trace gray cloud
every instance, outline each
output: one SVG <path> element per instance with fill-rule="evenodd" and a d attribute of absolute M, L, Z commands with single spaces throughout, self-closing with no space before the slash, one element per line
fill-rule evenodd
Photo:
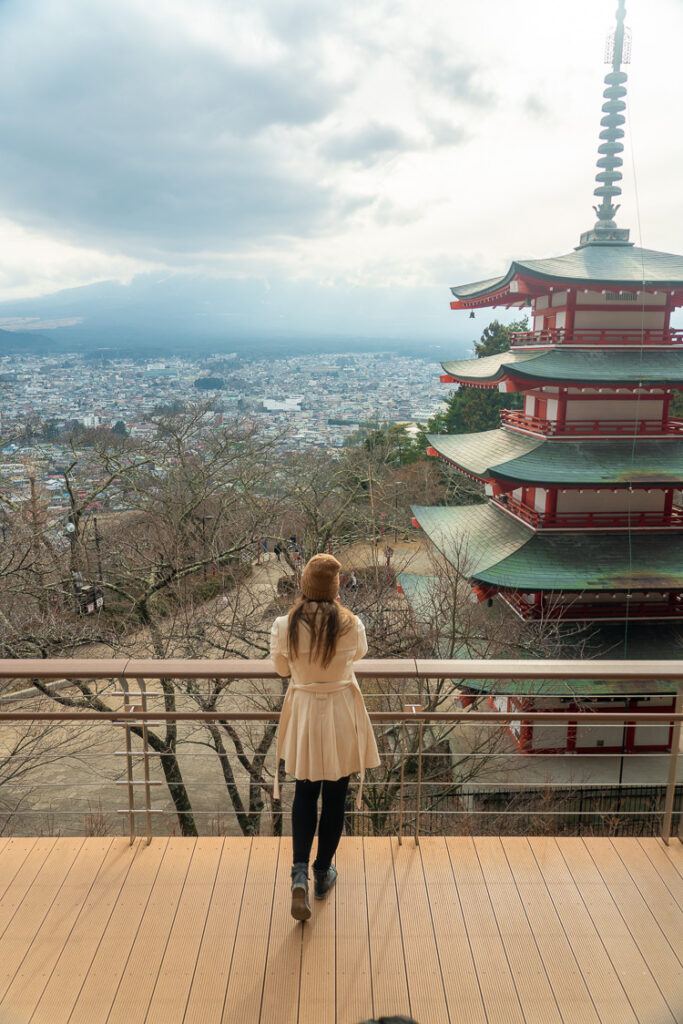
<path fill-rule="evenodd" d="M 470 134 L 462 125 L 456 124 L 446 120 L 430 118 L 427 123 L 427 127 L 430 133 L 432 142 L 434 146 L 458 146 L 468 141 Z"/>
<path fill-rule="evenodd" d="M 281 152 L 275 136 L 317 122 L 334 109 L 338 94 L 302 47 L 258 63 L 183 34 L 183 26 L 149 19 L 132 4 L 117 6 L 95 1 L 16 0 L 0 9 L 0 129 L 4 147 L 0 170 L 0 206 L 21 223 L 82 244 L 103 243 L 134 255 L 227 249 L 248 239 L 315 232 L 346 211 L 344 200 Z"/>
<path fill-rule="evenodd" d="M 418 139 L 410 136 L 394 126 L 372 122 L 351 131 L 336 133 L 320 147 L 321 154 L 334 161 L 345 161 L 365 165 L 369 165 L 383 158 L 389 158 L 405 152 L 430 149 L 445 146 L 457 146 L 467 141 L 469 135 L 463 127 L 444 120 L 429 118 L 424 122 L 424 138 Z"/>
<path fill-rule="evenodd" d="M 543 119 L 549 115 L 550 109 L 539 95 L 535 93 L 530 93 L 525 99 L 523 103 L 523 108 L 526 113 L 532 117 L 539 119 Z"/>
<path fill-rule="evenodd" d="M 403 124 L 395 112 L 367 109 L 367 84 L 382 57 L 380 28 L 383 0 L 378 0 L 369 27 L 358 14 L 361 3 L 332 0 L 113 0 L 3 0 L 0 4 L 0 134 L 0 215 L 19 227 L 112 261 L 113 274 L 130 273 L 130 263 L 180 268 L 221 267 L 278 253 L 287 259 L 300 240 L 346 233 L 353 213 L 366 206 L 377 225 L 416 220 L 418 205 L 388 203 L 374 175 L 363 178 L 364 170 L 383 160 L 460 144 L 470 136 L 461 110 L 450 124 L 446 106 L 434 112 L 432 89 L 476 107 L 486 98 L 474 68 L 413 41 L 408 20 L 382 67 L 388 81 L 415 98 L 415 109 Z M 3 265 L 0 280 L 6 290 L 25 288 Z M 101 264 L 73 269 L 73 276 L 102 276 Z M 34 274 L 49 286 L 51 271 L 48 262 Z"/>
<path fill-rule="evenodd" d="M 270 30 L 287 44 L 298 44 L 303 39 L 313 37 L 337 27 L 344 18 L 345 8 L 338 0 L 261 0 L 261 8 L 267 18 Z"/>
<path fill-rule="evenodd" d="M 321 148 L 324 155 L 331 159 L 363 163 L 369 163 L 382 156 L 388 156 L 415 148 L 415 143 L 404 133 L 391 125 L 370 123 L 352 131 L 335 133 Z"/>
<path fill-rule="evenodd" d="M 495 104 L 496 95 L 480 82 L 480 69 L 477 65 L 455 58 L 450 54 L 432 47 L 421 55 L 420 63 L 423 71 L 429 78 L 436 91 L 447 99 L 455 100 L 474 107 L 489 107 Z"/>

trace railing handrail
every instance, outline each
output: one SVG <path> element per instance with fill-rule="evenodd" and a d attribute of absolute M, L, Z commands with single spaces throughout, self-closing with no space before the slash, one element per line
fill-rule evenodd
<path fill-rule="evenodd" d="M 137 816 L 145 814 L 147 843 L 152 842 L 152 815 L 162 811 L 151 806 L 151 787 L 157 783 L 150 778 L 150 746 L 148 728 L 151 723 L 178 722 L 278 722 L 280 711 L 182 711 L 150 710 L 148 699 L 164 695 L 151 693 L 145 685 L 148 678 L 280 678 L 268 659 L 191 660 L 183 659 L 65 659 L 0 659 L 0 678 L 111 678 L 120 681 L 124 708 L 97 710 L 80 707 L 50 711 L 0 711 L 0 724 L 22 722 L 106 722 L 125 729 L 126 778 L 121 784 L 128 787 L 128 808 L 119 812 L 128 816 L 130 842 L 135 841 Z M 422 779 L 422 737 L 425 724 L 470 723 L 502 724 L 514 721 L 602 725 L 623 722 L 625 726 L 669 724 L 671 740 L 661 832 L 665 844 L 671 839 L 680 741 L 683 728 L 683 685 L 679 686 L 674 711 L 635 712 L 625 708 L 608 711 L 532 711 L 519 707 L 507 711 L 491 710 L 428 711 L 420 704 L 403 704 L 403 711 L 369 711 L 371 723 L 414 724 L 419 735 L 417 798 L 415 817 L 415 840 L 419 843 Z M 368 659 L 355 665 L 360 678 L 489 678 L 594 678 L 618 680 L 683 680 L 683 660 L 664 662 L 548 660 L 544 661 L 467 659 L 469 660 L 413 659 Z M 133 777 L 133 732 L 142 737 L 143 783 Z M 401 762 L 399 843 L 402 835 L 405 756 Z M 144 807 L 135 807 L 135 785 L 143 786 Z M 129 687 L 129 681 L 137 681 L 139 692 Z"/>
<path fill-rule="evenodd" d="M 679 527 L 683 525 L 683 508 L 674 505 L 669 512 L 657 511 L 635 511 L 628 509 L 620 511 L 607 511 L 541 512 L 531 507 L 510 494 L 504 494 L 493 499 L 498 506 L 511 512 L 534 526 L 550 528 L 569 528 L 573 525 L 580 525 L 590 527 L 596 524 L 603 527 L 607 525 L 617 528 L 625 526 L 637 527 Z"/>
<path fill-rule="evenodd" d="M 408 712 L 368 712 L 371 721 L 389 723 L 407 721 L 437 722 L 503 722 L 519 720 L 547 723 L 568 721 L 595 724 L 613 724 L 624 721 L 635 724 L 658 724 L 683 722 L 683 713 L 667 712 L 634 712 L 625 710 L 610 712 L 531 712 L 518 708 L 513 711 L 501 712 L 482 712 L 466 710 L 454 712 L 414 711 Z M 135 722 L 216 721 L 279 721 L 280 711 L 229 712 L 225 711 L 199 712 L 174 711 L 170 712 L 140 711 L 136 709 L 133 714 Z M 29 721 L 111 721 L 125 725 L 126 712 L 122 710 L 102 711 L 82 711 L 73 710 L 53 712 L 0 712 L 0 722 Z"/>
<path fill-rule="evenodd" d="M 683 686 L 683 659 L 641 661 L 625 659 L 602 660 L 580 659 L 438 659 L 405 658 L 401 659 L 365 659 L 354 664 L 354 672 L 358 678 L 453 679 L 568 679 L 626 681 L 679 681 Z M 198 679 L 228 679 L 241 678 L 280 679 L 270 659 L 173 659 L 99 658 L 87 659 L 55 658 L 51 659 L 0 659 L 0 679 L 24 679 L 63 680 L 117 678 L 129 680 L 171 678 Z"/>
<path fill-rule="evenodd" d="M 565 344 L 597 343 L 633 345 L 659 345 L 666 346 L 683 342 L 683 330 L 674 328 L 648 328 L 644 329 L 619 327 L 605 328 L 600 327 L 576 328 L 555 327 L 532 330 L 511 332 L 511 344 L 515 346 L 533 342 Z"/>
<path fill-rule="evenodd" d="M 627 436 L 639 436 L 644 433 L 664 436 L 683 432 L 683 420 L 679 417 L 671 417 L 663 423 L 661 419 L 634 418 L 628 419 L 569 419 L 563 424 L 562 429 L 558 430 L 558 421 L 525 413 L 522 409 L 503 409 L 501 413 L 501 421 L 510 426 L 533 431 L 547 435 L 562 437 L 581 431 L 590 434 L 597 432 L 607 434 L 611 433 L 622 434 L 631 431 Z"/>

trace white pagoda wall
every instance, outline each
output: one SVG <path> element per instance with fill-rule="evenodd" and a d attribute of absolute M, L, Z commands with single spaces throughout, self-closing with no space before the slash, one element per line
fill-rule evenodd
<path fill-rule="evenodd" d="M 587 420 L 661 420 L 663 416 L 664 404 L 664 398 L 646 398 L 642 396 L 630 398 L 602 400 L 597 395 L 595 399 L 573 400 L 567 397 L 566 414 L 566 421 Z"/>
<path fill-rule="evenodd" d="M 577 309 L 575 313 L 574 327 L 578 330 L 597 329 L 623 329 L 638 332 L 641 328 L 653 330 L 663 330 L 666 322 L 666 312 L 648 311 L 642 312 L 636 308 L 620 311 L 581 310 Z"/>
<path fill-rule="evenodd" d="M 576 297 L 576 304 L 577 308 L 583 305 L 597 305 L 622 306 L 636 311 L 643 306 L 660 306 L 664 309 L 667 303 L 667 295 L 666 291 L 649 292 L 637 291 L 635 299 L 615 299 L 612 295 L 608 296 L 607 291 L 586 291 L 578 290 Z"/>
<path fill-rule="evenodd" d="M 669 741 L 670 727 L 666 724 L 658 725 L 637 725 L 634 734 L 634 746 L 640 746 L 667 745 Z M 667 696 L 653 696 L 640 702 L 652 708 L 662 708 L 669 709 L 672 705 L 672 698 Z"/>
<path fill-rule="evenodd" d="M 597 291 L 577 291 L 574 315 L 574 328 L 578 330 L 622 329 L 636 331 L 643 328 L 647 330 L 663 330 L 668 324 L 667 295 L 665 291 L 631 293 L 636 298 L 624 298 L 603 290 Z M 568 298 L 566 291 L 558 291 L 545 296 L 539 296 L 532 305 L 533 330 L 543 330 L 544 318 L 556 311 L 555 328 L 564 328 L 567 322 L 566 306 Z M 654 309 L 643 310 L 642 306 L 661 307 L 661 311 Z M 598 306 L 610 307 L 605 309 L 581 308 Z"/>
<path fill-rule="evenodd" d="M 508 723 L 507 728 L 515 741 L 524 743 L 524 749 L 531 753 L 553 750 L 566 751 L 570 748 L 569 723 L 562 723 L 545 725 L 525 723 L 525 711 L 567 711 L 573 701 L 554 696 L 527 698 L 523 697 L 489 696 L 489 703 L 497 710 L 503 712 L 518 712 L 520 717 Z M 636 726 L 632 733 L 624 730 L 624 719 L 611 724 L 577 726 L 575 747 L 598 754 L 604 750 L 625 748 L 625 753 L 655 746 L 665 750 L 670 742 L 670 730 L 668 724 L 656 725 L 645 724 Z M 650 709 L 656 711 L 660 709 L 673 710 L 674 697 L 665 695 L 639 696 L 634 712 Z M 593 707 L 595 711 L 627 711 L 627 703 L 625 699 L 616 702 L 611 700 L 607 706 L 600 699 L 594 700 L 589 697 L 583 699 L 583 710 Z"/>
<path fill-rule="evenodd" d="M 557 502 L 557 514 L 567 513 L 592 512 L 663 512 L 666 494 L 661 490 L 634 490 L 631 494 L 626 490 L 616 491 L 609 490 L 587 491 L 573 490 L 558 491 Z"/>
<path fill-rule="evenodd" d="M 533 416 L 537 415 L 537 406 L 536 393 L 532 392 L 525 395 L 524 404 L 524 412 L 526 415 Z M 554 421 L 557 417 L 558 407 L 558 403 L 557 399 L 546 396 L 539 392 L 539 397 L 547 398 L 547 405 L 546 418 Z"/>

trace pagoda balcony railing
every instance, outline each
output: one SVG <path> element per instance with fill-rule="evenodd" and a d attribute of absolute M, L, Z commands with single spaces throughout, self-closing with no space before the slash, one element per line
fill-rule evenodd
<path fill-rule="evenodd" d="M 656 436 L 675 434 L 683 434 L 683 419 L 674 417 L 670 418 L 664 422 L 660 419 L 598 420 L 600 419 L 572 420 L 566 421 L 561 427 L 558 421 L 529 415 L 520 410 L 501 410 L 501 420 L 504 425 L 526 432 L 546 436 L 566 437 L 579 436 L 637 436 L 641 435 Z"/>
<path fill-rule="evenodd" d="M 657 346 L 683 344 L 683 330 L 674 329 L 662 330 L 626 330 L 618 328 L 598 329 L 580 329 L 569 332 L 564 328 L 551 328 L 542 330 L 511 332 L 511 343 L 512 347 L 548 345 L 612 346 Z"/>
<path fill-rule="evenodd" d="M 272 798 L 276 747 L 267 748 L 268 763 L 256 777 L 256 760 L 248 772 L 243 763 L 253 748 L 239 743 L 240 757 L 220 748 L 231 769 L 226 784 L 235 795 L 253 785 L 260 794 L 254 805 L 230 808 L 218 782 L 214 789 L 206 771 L 186 762 L 201 799 L 170 802 L 171 786 L 177 798 L 180 777 L 168 767 L 186 742 L 205 752 L 211 744 L 197 739 L 197 730 L 219 727 L 232 730 L 238 738 L 279 723 L 283 682 L 268 659 L 135 659 L 124 657 L 105 659 L 0 659 L 0 727 L 30 737 L 49 736 L 54 744 L 67 729 L 72 743 L 82 731 L 83 747 L 44 762 L 51 769 L 27 781 L 22 774 L 3 783 L 3 834 L 37 835 L 45 819 L 66 834 L 111 835 L 110 819 L 122 823 L 132 845 L 141 832 L 149 842 L 157 835 L 238 834 L 237 814 L 244 834 L 260 834 L 265 804 L 285 835 L 290 818 L 293 782 L 281 774 L 282 802 Z M 623 812 L 621 817 L 649 823 L 645 834 L 659 834 L 666 843 L 680 832 L 683 816 L 675 812 L 683 713 L 683 661 L 516 659 L 365 659 L 355 664 L 372 724 L 388 741 L 380 744 L 382 766 L 366 776 L 364 809 L 349 813 L 355 834 L 404 835 L 425 833 L 448 834 L 486 831 L 479 824 L 493 814 L 497 835 L 502 818 L 527 820 L 537 812 L 527 803 L 510 808 L 509 794 L 504 806 L 469 808 L 463 801 L 463 790 L 492 789 L 489 778 L 482 784 L 470 764 L 464 783 L 453 773 L 464 759 L 499 759 L 505 779 L 497 789 L 529 791 L 529 779 L 509 782 L 511 756 L 521 768 L 517 751 L 498 739 L 516 725 L 603 728 L 620 724 L 643 731 L 669 726 L 669 740 L 639 752 L 617 747 L 622 757 L 657 758 L 658 803 Z M 456 726 L 491 731 L 492 741 L 477 739 L 473 749 L 443 749 Z M 669 708 L 638 703 L 651 692 L 643 683 L 673 682 Z M 200 698 L 205 686 L 228 680 L 225 706 L 205 709 Z M 556 821 L 579 821 L 585 812 L 573 807 L 552 808 L 541 800 L 538 815 Z M 599 815 L 588 814 L 589 830 L 614 830 L 613 805 L 602 805 Z M 533 698 L 546 693 L 549 681 L 560 682 L 561 711 L 544 701 L 538 711 Z M 80 708 L 59 705 L 49 694 L 68 698 L 71 685 L 77 685 Z M 627 694 L 604 708 L 605 682 Z M 166 727 L 177 728 L 178 751 L 163 740 Z M 610 756 L 612 750 L 570 754 L 573 758 Z M 60 779 L 53 766 L 66 756 L 69 760 Z M 65 769 L 68 777 L 64 799 L 57 807 L 54 793 L 65 789 Z M 591 683 L 596 683 L 597 704 L 590 704 Z M 514 707 L 505 697 L 514 692 Z M 605 790 L 614 796 L 612 781 Z"/>
<path fill-rule="evenodd" d="M 623 593 L 615 593 L 603 601 L 576 600 L 572 601 L 551 600 L 540 605 L 529 603 L 521 592 L 514 591 L 506 591 L 499 594 L 524 620 L 544 620 L 583 621 L 603 620 L 616 621 L 620 619 L 633 620 L 656 620 L 683 619 L 683 594 L 676 594 L 677 600 L 670 601 L 665 598 L 659 601 L 650 601 L 627 599 Z"/>
<path fill-rule="evenodd" d="M 674 528 L 683 529 L 683 508 L 675 506 L 668 512 L 653 511 L 572 512 L 549 514 L 537 511 L 510 495 L 503 495 L 495 499 L 497 505 L 513 514 L 536 529 L 619 529 Z"/>

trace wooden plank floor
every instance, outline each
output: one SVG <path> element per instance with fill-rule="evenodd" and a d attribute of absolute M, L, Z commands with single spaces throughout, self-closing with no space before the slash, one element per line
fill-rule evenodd
<path fill-rule="evenodd" d="M 667 848 L 657 839 L 448 837 L 411 840 L 345 838 L 338 853 L 339 883 L 326 902 L 314 904 L 313 919 L 303 927 L 289 917 L 290 839 L 156 838 L 150 846 L 117 838 L 11 839 L 0 842 L 0 1021 L 15 1024 L 131 1024 L 356 1024 L 374 1015 L 411 1014 L 422 1024 L 679 1024 L 683 1021 L 683 846 L 676 840 Z"/>

